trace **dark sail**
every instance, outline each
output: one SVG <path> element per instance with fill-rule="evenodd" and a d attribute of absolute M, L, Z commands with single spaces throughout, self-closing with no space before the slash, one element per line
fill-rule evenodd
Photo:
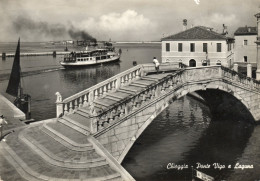
<path fill-rule="evenodd" d="M 6 92 L 7 93 L 13 96 L 17 97 L 18 95 L 19 86 L 20 82 L 20 38 L 19 38 L 17 47 L 16 52 L 14 59 L 12 70 L 9 81 L 8 86 Z"/>

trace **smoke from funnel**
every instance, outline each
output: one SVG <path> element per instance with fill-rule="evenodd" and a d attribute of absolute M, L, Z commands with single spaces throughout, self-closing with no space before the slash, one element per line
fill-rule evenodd
<path fill-rule="evenodd" d="M 72 27 L 68 32 L 71 38 L 75 40 L 88 40 L 96 42 L 96 39 L 94 38 L 86 32 L 81 30 L 80 32 L 80 30 L 76 30 Z"/>
<path fill-rule="evenodd" d="M 58 23 L 54 24 L 51 24 L 47 22 L 40 22 L 42 21 L 37 22 L 29 18 L 23 17 L 18 17 L 13 23 L 13 28 L 18 35 L 19 33 L 19 36 L 23 37 L 24 40 L 31 41 L 42 41 L 57 40 L 61 40 L 70 38 L 75 40 L 79 39 L 80 40 L 87 40 L 96 41 L 96 39 L 94 38 L 86 32 L 81 30 L 77 30 L 73 27 L 71 25 L 69 29 L 63 24 Z"/>

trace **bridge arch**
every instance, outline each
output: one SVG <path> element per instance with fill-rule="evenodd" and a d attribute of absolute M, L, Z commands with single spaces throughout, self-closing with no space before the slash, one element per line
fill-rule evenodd
<path fill-rule="evenodd" d="M 248 79 L 237 76 L 234 72 L 226 70 L 225 68 L 218 66 L 214 66 L 210 67 L 206 66 L 207 67 L 187 68 L 184 70 L 178 71 L 174 74 L 167 76 L 156 84 L 155 87 L 152 86 L 135 98 L 127 103 L 123 111 L 127 116 L 114 124 L 109 125 L 109 126 L 96 134 L 95 136 L 110 152 L 117 160 L 121 163 L 128 152 L 136 140 L 156 117 L 174 100 L 193 92 L 197 92 L 207 101 L 211 101 L 207 93 L 211 92 L 225 95 L 233 98 L 233 101 L 240 102 L 241 109 L 247 110 L 246 112 L 249 116 L 251 120 L 260 121 L 260 109 L 259 105 L 260 99 L 260 89 L 259 85 Z M 218 106 L 218 102 L 213 100 L 211 110 Z"/>

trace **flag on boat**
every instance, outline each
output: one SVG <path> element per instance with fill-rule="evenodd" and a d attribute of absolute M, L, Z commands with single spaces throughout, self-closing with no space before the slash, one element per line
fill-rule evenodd
<path fill-rule="evenodd" d="M 204 181 L 214 181 L 214 178 L 206 174 L 204 174 L 204 173 L 194 169 L 196 172 L 196 177 Z"/>

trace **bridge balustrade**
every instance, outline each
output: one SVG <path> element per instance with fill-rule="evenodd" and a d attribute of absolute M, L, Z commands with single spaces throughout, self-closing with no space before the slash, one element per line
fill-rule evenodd
<path fill-rule="evenodd" d="M 223 78 L 227 78 L 234 83 L 238 83 L 246 86 L 249 88 L 253 89 L 260 90 L 260 81 L 258 81 L 252 78 L 248 77 L 245 75 L 237 72 L 226 67 L 221 66 L 221 70 L 223 71 Z"/>
<path fill-rule="evenodd" d="M 260 86 L 260 82 L 231 70 L 219 65 L 215 65 L 217 66 L 213 66 L 190 68 L 182 69 L 175 72 L 167 76 L 163 79 L 154 84 L 150 85 L 144 90 L 122 101 L 98 115 L 96 123 L 96 130 L 98 131 L 106 127 L 106 124 L 111 124 L 115 123 L 118 119 L 127 119 L 131 117 L 131 113 L 138 111 L 139 109 L 152 101 L 157 101 L 167 95 L 171 90 L 176 92 L 183 87 L 188 84 L 192 84 L 196 82 L 211 81 L 215 79 L 216 80 L 226 79 L 234 81 L 236 83 L 240 83 L 245 86 L 249 86 L 259 90 Z M 151 69 L 147 66 L 147 70 Z"/>
<path fill-rule="evenodd" d="M 66 115 L 72 113 L 78 109 L 79 108 L 84 107 L 88 107 L 90 111 L 90 113 L 94 113 L 94 115 L 96 114 L 94 109 L 93 106 L 94 101 L 98 99 L 103 98 L 106 94 L 110 92 L 114 92 L 118 89 L 123 86 L 125 86 L 138 79 L 139 79 L 148 73 L 152 71 L 155 71 L 155 68 L 153 64 L 140 64 L 129 69 L 110 78 L 100 83 L 80 92 L 63 100 L 62 99 L 56 102 L 57 104 L 57 117 L 62 115 Z M 177 63 L 166 63 L 160 65 L 160 70 L 163 71 L 173 70 L 179 68 L 179 64 Z M 124 106 L 121 106 L 120 110 L 122 110 Z M 119 111 L 114 111 L 117 112 Z"/>

